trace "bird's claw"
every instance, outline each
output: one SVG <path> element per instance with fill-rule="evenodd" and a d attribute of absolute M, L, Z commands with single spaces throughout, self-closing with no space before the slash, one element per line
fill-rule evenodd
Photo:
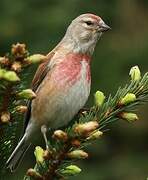
<path fill-rule="evenodd" d="M 83 116 L 88 112 L 91 110 L 88 108 L 83 108 L 79 110 L 78 115 L 83 115 Z"/>
<path fill-rule="evenodd" d="M 42 125 L 41 128 L 41 132 L 43 135 L 45 142 L 46 146 L 46 150 L 49 150 L 48 140 L 47 139 L 47 134 L 46 136 L 47 132 L 47 126 L 46 125 Z"/>

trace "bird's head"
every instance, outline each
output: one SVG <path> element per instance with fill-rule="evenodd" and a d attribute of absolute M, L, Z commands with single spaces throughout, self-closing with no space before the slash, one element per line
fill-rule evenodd
<path fill-rule="evenodd" d="M 111 28 L 107 25 L 105 23 L 99 16 L 92 14 L 86 13 L 88 14 L 83 14 L 74 19 L 69 26 L 66 33 L 66 38 L 70 38 L 71 39 L 75 42 L 75 46 L 77 46 L 77 51 L 85 51 L 81 53 L 84 53 L 90 50 L 91 51 L 90 53 L 91 55 L 93 51 L 96 44 L 97 40 L 101 37 L 102 33 L 110 29 Z"/>

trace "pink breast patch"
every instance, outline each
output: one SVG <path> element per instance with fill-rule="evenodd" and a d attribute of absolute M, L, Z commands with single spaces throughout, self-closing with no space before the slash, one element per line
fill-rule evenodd
<path fill-rule="evenodd" d="M 70 53 L 56 66 L 54 71 L 52 75 L 53 75 L 55 81 L 61 85 L 64 86 L 76 84 L 74 83 L 81 78 L 81 73 L 82 63 L 80 62 L 85 61 L 89 64 L 85 67 L 87 68 L 87 73 L 86 77 L 89 82 L 90 80 L 90 70 L 89 65 L 90 61 L 90 57 L 85 55 L 80 54 Z"/>

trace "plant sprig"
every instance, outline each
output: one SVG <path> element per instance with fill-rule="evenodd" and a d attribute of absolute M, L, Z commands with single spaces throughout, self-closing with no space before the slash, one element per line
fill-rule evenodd
<path fill-rule="evenodd" d="M 110 95 L 107 99 L 101 91 L 96 92 L 94 97 L 95 97 L 94 105 L 88 110 L 81 111 L 78 119 L 69 124 L 66 128 L 59 130 L 54 131 L 52 136 L 49 140 L 50 148 L 45 150 L 40 147 L 36 147 L 35 151 L 36 163 L 35 167 L 28 170 L 24 178 L 25 180 L 38 179 L 44 180 L 63 179 L 67 178 L 70 176 L 76 175 L 82 171 L 78 166 L 75 165 L 76 160 L 88 158 L 88 154 L 84 150 L 85 147 L 89 145 L 95 140 L 99 139 L 108 127 L 110 124 L 123 119 L 129 122 L 133 122 L 138 120 L 138 116 L 134 112 L 138 106 L 148 101 L 148 72 L 141 78 L 141 74 L 139 68 L 135 65 L 130 71 L 131 80 L 129 84 L 122 88 L 119 88 L 114 96 Z"/>
<path fill-rule="evenodd" d="M 25 89 L 25 84 L 24 86 L 25 81 L 23 78 L 26 69 L 30 66 L 32 66 L 32 64 L 41 62 L 45 60 L 46 60 L 46 56 L 39 54 L 35 54 L 31 56 L 30 56 L 25 44 L 22 44 L 19 43 L 12 45 L 10 53 L 8 53 L 4 56 L 0 58 L 0 158 L 1 162 L 0 167 L 0 177 L 3 173 L 2 174 L 3 169 L 5 172 L 4 165 L 5 163 L 16 144 L 16 142 L 18 138 L 19 128 L 23 123 L 22 121 L 24 113 L 27 111 L 27 107 L 25 104 L 26 100 L 34 98 L 35 96 L 34 92 L 30 89 Z"/>

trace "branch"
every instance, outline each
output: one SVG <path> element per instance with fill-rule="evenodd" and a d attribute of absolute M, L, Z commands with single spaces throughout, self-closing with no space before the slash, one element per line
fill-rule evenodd
<path fill-rule="evenodd" d="M 138 106 L 148 101 L 148 72 L 141 78 L 141 74 L 139 69 L 136 65 L 135 67 L 131 68 L 130 74 L 131 78 L 131 82 L 122 88 L 120 87 L 117 92 L 114 96 L 111 95 L 107 98 L 105 98 L 104 94 L 100 91 L 95 92 L 94 105 L 87 110 L 81 111 L 76 119 L 65 128 L 58 130 L 54 131 L 52 136 L 48 142 L 50 148 L 45 150 L 38 146 L 36 147 L 34 152 L 36 159 L 36 164 L 34 168 L 28 170 L 23 180 L 39 179 L 46 180 L 60 179 L 64 179 L 77 174 L 80 173 L 81 169 L 72 163 L 74 163 L 80 159 L 84 159 L 88 157 L 88 153 L 84 151 L 85 147 L 92 144 L 92 142 L 100 138 L 106 130 L 110 124 L 120 120 L 124 120 L 131 123 L 138 120 L 138 116 L 134 112 L 137 107 Z"/>
<path fill-rule="evenodd" d="M 4 171 L 4 165 L 9 156 L 16 144 L 17 136 L 19 129 L 18 127 L 22 124 L 23 114 L 27 111 L 27 107 L 25 105 L 26 100 L 34 98 L 35 96 L 34 92 L 31 91 L 33 90 L 24 89 L 27 80 L 23 79 L 26 69 L 36 63 L 39 63 L 45 60 L 46 60 L 46 56 L 41 55 L 37 54 L 30 56 L 25 44 L 23 44 L 17 43 L 17 44 L 11 46 L 11 52 L 2 57 L 0 57 L 0 157 L 1 161 L 0 170 L 0 175 L 2 175 L 2 171 Z"/>

